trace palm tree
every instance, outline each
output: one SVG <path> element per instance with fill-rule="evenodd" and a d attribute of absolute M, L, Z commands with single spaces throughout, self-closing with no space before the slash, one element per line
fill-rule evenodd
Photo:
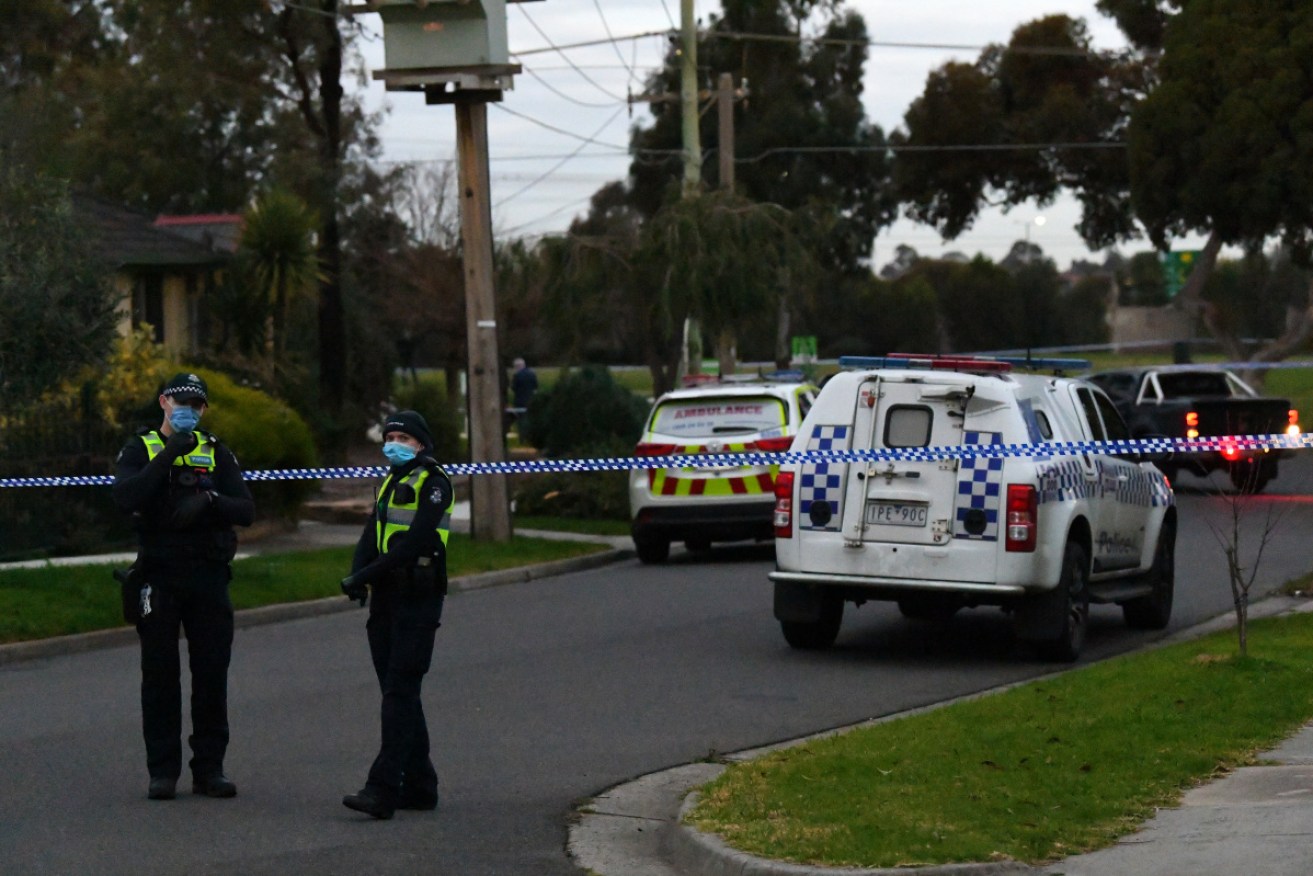
<path fill-rule="evenodd" d="M 259 293 L 270 305 L 266 328 L 265 349 L 271 381 L 277 364 L 286 352 L 288 314 L 292 300 L 313 291 L 321 275 L 315 236 L 319 223 L 317 215 L 297 196 L 282 190 L 271 190 L 260 197 L 244 216 L 241 247 L 249 261 Z"/>

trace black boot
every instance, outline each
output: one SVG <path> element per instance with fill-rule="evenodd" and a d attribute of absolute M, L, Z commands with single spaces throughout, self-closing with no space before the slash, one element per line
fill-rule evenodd
<path fill-rule="evenodd" d="M 384 820 L 392 818 L 396 808 L 396 804 L 391 795 L 381 790 L 367 786 L 356 794 L 348 795 L 343 798 L 343 805 L 350 809 L 367 814 L 377 819 Z"/>
<path fill-rule="evenodd" d="M 176 778 L 162 777 L 155 777 L 150 780 L 148 791 L 148 799 L 157 800 L 171 800 L 176 798 Z"/>

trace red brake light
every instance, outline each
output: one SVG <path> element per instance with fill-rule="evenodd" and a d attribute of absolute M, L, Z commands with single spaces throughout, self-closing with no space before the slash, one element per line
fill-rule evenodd
<path fill-rule="evenodd" d="M 1233 444 L 1227 444 L 1222 447 L 1221 454 L 1223 458 L 1229 461 L 1234 461 L 1240 458 L 1241 453 L 1238 447 Z"/>
<path fill-rule="evenodd" d="M 641 457 L 652 456 L 663 456 L 672 454 L 677 450 L 677 445 L 669 444 L 639 443 L 635 449 L 635 456 Z"/>
<path fill-rule="evenodd" d="M 783 452 L 788 451 L 794 439 L 790 436 L 763 439 L 759 439 L 755 444 L 757 450 L 765 452 Z"/>
<path fill-rule="evenodd" d="M 794 473 L 789 471 L 779 472 L 775 479 L 774 491 L 776 499 L 774 513 L 774 528 L 776 538 L 791 538 L 793 529 L 792 522 L 792 510 Z"/>
<path fill-rule="evenodd" d="M 1037 542 L 1037 519 L 1038 499 L 1036 487 L 1028 485 L 1008 485 L 1006 503 L 1005 546 L 1006 552 L 1031 552 L 1035 550 Z"/>

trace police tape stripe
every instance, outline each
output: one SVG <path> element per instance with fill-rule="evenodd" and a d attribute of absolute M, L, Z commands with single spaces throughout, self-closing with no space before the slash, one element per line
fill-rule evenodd
<path fill-rule="evenodd" d="M 730 453 L 584 459 L 541 459 L 520 461 L 453 463 L 442 466 L 449 475 L 472 475 L 644 470 L 706 466 L 779 465 L 828 462 L 833 463 L 914 461 L 921 462 L 979 458 L 1057 457 L 1091 453 L 1105 454 L 1218 452 L 1226 449 L 1251 450 L 1313 449 L 1313 433 L 1236 436 L 1219 436 L 1195 439 L 1155 438 L 1115 441 L 1059 442 L 925 447 L 921 448 Z M 243 472 L 246 481 L 275 481 L 316 479 L 379 478 L 387 472 L 387 467 L 348 467 L 272 469 Z M 113 484 L 113 475 L 90 476 L 34 477 L 0 478 L 0 488 L 79 486 L 100 486 Z"/>

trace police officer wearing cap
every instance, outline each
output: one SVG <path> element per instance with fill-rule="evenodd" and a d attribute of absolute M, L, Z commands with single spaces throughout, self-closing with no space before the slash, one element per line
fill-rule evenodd
<path fill-rule="evenodd" d="M 433 810 L 438 803 L 438 779 L 430 755 L 430 742 L 420 695 L 422 680 L 429 668 L 447 587 L 446 554 L 454 496 L 450 479 L 430 454 L 434 445 L 426 420 L 416 411 L 401 411 L 385 422 L 383 452 L 392 465 L 377 491 L 373 510 L 355 550 L 351 574 L 340 582 L 345 595 L 364 604 L 372 591 L 366 628 L 372 660 L 381 689 L 381 745 L 362 790 L 343 798 L 343 805 L 378 819 L 391 818 L 397 809 Z"/>
<path fill-rule="evenodd" d="M 237 540 L 233 525 L 250 526 L 255 506 L 235 457 L 214 435 L 196 428 L 209 403 L 206 382 L 194 373 L 179 373 L 167 383 L 158 399 L 164 418 L 159 428 L 142 430 L 131 438 L 118 454 L 113 496 L 119 508 L 132 514 L 140 545 L 136 569 L 143 583 L 137 630 L 141 645 L 141 700 L 149 779 L 149 799 L 173 800 L 182 767 L 179 629 L 185 630 L 191 679 L 191 770 L 194 794 L 219 798 L 235 797 L 236 785 L 223 774 L 224 757 L 229 740 L 227 680 L 234 626 L 229 584 Z"/>

